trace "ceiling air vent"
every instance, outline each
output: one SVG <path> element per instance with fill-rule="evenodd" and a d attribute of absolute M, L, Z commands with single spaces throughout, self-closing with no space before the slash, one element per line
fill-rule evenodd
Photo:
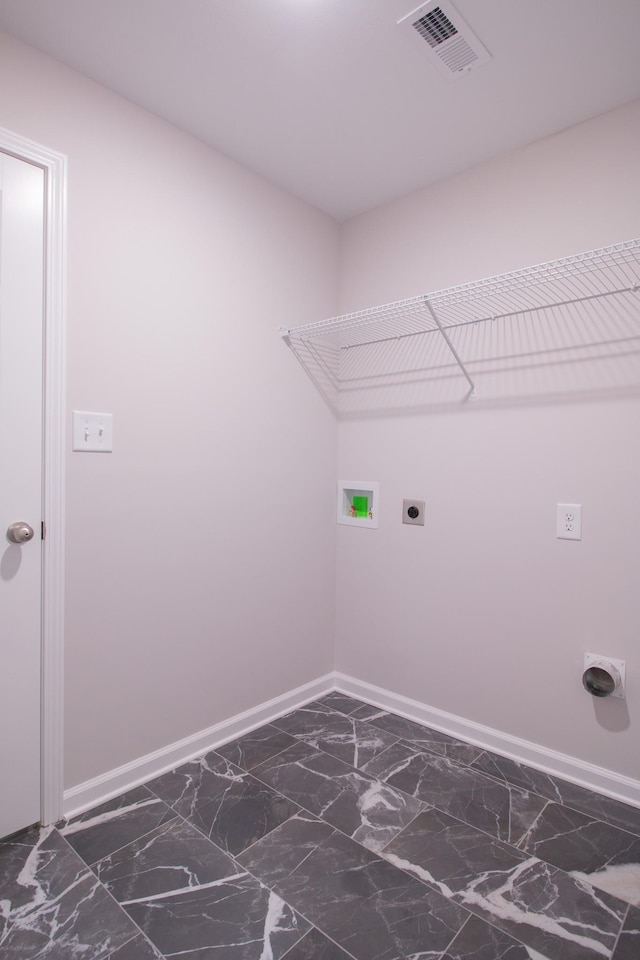
<path fill-rule="evenodd" d="M 402 18 L 398 23 L 404 31 L 420 44 L 421 49 L 440 71 L 451 80 L 459 78 L 468 72 L 489 61 L 492 57 L 449 1 L 441 0 L 438 4 L 430 3 L 424 4 Z"/>

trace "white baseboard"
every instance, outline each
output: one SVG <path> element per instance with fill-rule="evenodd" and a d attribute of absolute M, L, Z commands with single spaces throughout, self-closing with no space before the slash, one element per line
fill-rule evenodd
<path fill-rule="evenodd" d="M 63 817 L 69 818 L 150 780 L 186 762 L 249 732 L 303 705 L 324 695 L 335 688 L 334 675 L 331 673 L 183 739 L 82 783 L 64 792 L 63 803 Z"/>
<path fill-rule="evenodd" d="M 337 690 L 390 712 L 395 713 L 437 730 L 599 793 L 640 808 L 640 781 L 625 776 L 506 733 L 457 716 L 337 672 L 334 675 L 334 685 Z"/>
<path fill-rule="evenodd" d="M 267 702 L 74 787 L 64 792 L 63 813 L 66 818 L 76 815 L 251 731 L 335 689 L 385 710 L 402 716 L 493 752 L 615 799 L 640 807 L 640 782 L 578 759 L 438 709 L 340 673 L 331 673 Z"/>

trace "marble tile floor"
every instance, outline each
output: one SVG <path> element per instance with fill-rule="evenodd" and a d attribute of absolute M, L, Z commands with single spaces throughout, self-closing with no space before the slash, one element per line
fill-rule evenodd
<path fill-rule="evenodd" d="M 0 960 L 169 960 L 401 960 L 640 960 L 640 809 L 601 796 L 335 692 L 71 820 L 0 843 Z"/>

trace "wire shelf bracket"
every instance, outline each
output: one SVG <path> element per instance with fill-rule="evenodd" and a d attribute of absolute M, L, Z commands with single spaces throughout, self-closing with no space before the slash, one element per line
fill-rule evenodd
<path fill-rule="evenodd" d="M 438 318 L 428 298 L 425 297 L 425 304 L 440 332 L 446 344 L 468 382 L 470 387 L 470 391 L 469 395 L 472 399 L 476 397 L 476 390 L 474 382 L 470 376 L 465 365 L 447 334 L 445 329 Z"/>

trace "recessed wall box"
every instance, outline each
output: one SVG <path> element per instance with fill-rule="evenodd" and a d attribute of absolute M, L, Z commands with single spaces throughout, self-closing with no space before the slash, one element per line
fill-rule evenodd
<path fill-rule="evenodd" d="M 337 522 L 342 524 L 365 527 L 377 528 L 378 524 L 379 483 L 370 481 L 339 481 L 337 495 Z"/>

